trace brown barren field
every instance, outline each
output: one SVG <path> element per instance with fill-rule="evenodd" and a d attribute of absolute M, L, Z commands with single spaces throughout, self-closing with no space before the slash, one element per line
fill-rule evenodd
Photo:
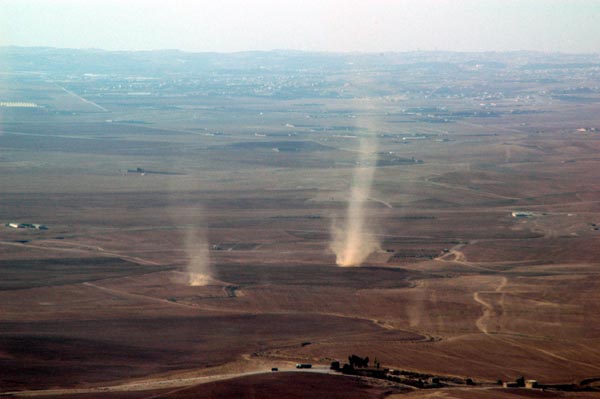
<path fill-rule="evenodd" d="M 327 98 L 304 96 L 294 99 L 204 96 L 199 92 L 141 100 L 63 76 L 70 90 L 84 89 L 96 106 L 67 94 L 41 76 L 1 83 L 5 93 L 46 93 L 45 108 L 28 114 L 1 109 L 0 130 L 0 394 L 15 396 L 138 398 L 294 397 L 331 398 L 594 398 L 598 392 L 566 392 L 499 388 L 497 380 L 512 381 L 522 376 L 546 384 L 574 384 L 600 375 L 600 132 L 582 127 L 600 127 L 594 91 L 584 100 L 567 100 L 563 92 L 572 84 L 597 87 L 594 69 L 571 73 L 569 85 L 558 78 L 534 82 L 518 69 L 502 70 L 515 79 L 493 81 L 487 91 L 500 94 L 492 106 L 478 90 L 492 78 L 472 72 L 442 81 L 380 71 L 373 84 L 382 93 L 394 92 L 393 79 L 406 79 L 406 95 L 365 96 L 372 106 L 366 110 L 343 96 Z M 369 165 L 376 165 L 372 189 L 364 206 L 365 220 L 379 247 L 358 267 L 338 268 L 331 247 L 332 227 L 343 223 L 356 165 L 361 116 L 376 121 L 377 155 L 370 152 Z M 381 367 L 475 382 L 474 388 L 460 384 L 438 389 L 417 389 L 388 381 L 326 374 L 331 361 L 345 361 L 353 354 L 379 360 Z M 189 286 L 188 265 L 200 257 L 207 261 L 212 278 L 207 286 Z M 468 94 L 435 98 L 433 90 L 450 83 Z M 48 230 L 7 227 L 12 222 L 45 224 Z M 312 363 L 317 373 L 293 372 L 295 363 Z M 287 372 L 270 373 L 272 366 Z"/>

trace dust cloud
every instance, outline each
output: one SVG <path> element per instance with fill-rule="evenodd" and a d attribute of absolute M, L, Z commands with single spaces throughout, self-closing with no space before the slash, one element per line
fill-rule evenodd
<path fill-rule="evenodd" d="M 214 285 L 216 272 L 211 261 L 210 250 L 210 244 L 208 232 L 208 224 L 206 218 L 207 212 L 201 204 L 197 193 L 201 191 L 202 185 L 198 177 L 192 176 L 176 176 L 168 181 L 169 186 L 171 206 L 166 209 L 174 226 L 178 226 L 178 247 L 184 251 L 179 261 L 184 265 L 185 269 L 174 274 L 171 281 L 176 284 L 191 286 L 199 286 Z M 172 168 L 184 169 L 184 165 L 175 162 Z"/>
<path fill-rule="evenodd" d="M 374 129 L 369 129 L 370 136 L 360 138 L 357 163 L 354 169 L 346 214 L 344 220 L 341 225 L 333 224 L 332 229 L 332 240 L 330 248 L 336 256 L 336 265 L 345 267 L 359 266 L 374 252 L 380 249 L 380 245 L 367 220 L 367 216 L 365 212 L 365 206 L 369 198 L 375 171 L 376 163 L 377 144 Z"/>
<path fill-rule="evenodd" d="M 188 284 L 191 286 L 202 286 L 207 285 L 214 281 L 210 258 L 209 245 L 205 229 L 194 227 L 187 232 L 185 240 L 185 248 L 187 259 Z"/>

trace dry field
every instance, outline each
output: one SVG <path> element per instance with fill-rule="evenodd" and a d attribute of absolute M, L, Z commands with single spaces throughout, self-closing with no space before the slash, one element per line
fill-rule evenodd
<path fill-rule="evenodd" d="M 153 113 L 127 100 L 91 95 L 88 103 L 73 92 L 44 83 L 2 86 L 7 93 L 46 92 L 46 97 L 28 98 L 47 105 L 46 110 L 28 114 L 3 111 L 0 127 L 0 393 L 80 398 L 96 397 L 167 398 L 203 397 L 508 398 L 598 397 L 597 393 L 564 393 L 502 389 L 489 384 L 524 377 L 546 383 L 572 383 L 600 375 L 600 166 L 600 132 L 576 130 L 582 126 L 600 126 L 594 103 L 559 101 L 530 104 L 527 113 L 507 113 L 483 118 L 471 115 L 443 123 L 423 121 L 424 114 L 408 111 L 426 106 L 429 100 L 372 98 L 371 118 L 377 119 L 379 158 L 390 163 L 378 166 L 364 214 L 380 246 L 360 267 L 338 268 L 330 247 L 332 226 L 344 218 L 358 146 L 353 116 L 364 112 L 345 99 L 258 100 L 197 98 L 191 111 L 179 104 L 172 110 L 159 103 Z M 378 359 L 383 367 L 473 379 L 482 386 L 419 391 L 367 380 L 317 373 L 260 373 L 306 361 L 324 367 L 334 360 L 344 361 L 351 353 Z M 206 245 L 213 279 L 207 286 L 188 286 L 188 262 Z M 437 105 L 458 112 L 471 103 L 465 99 L 440 99 Z M 8 222 L 43 223 L 49 230 L 5 228 Z M 542 83 L 521 90 L 551 90 Z M 529 217 L 512 217 L 514 211 L 530 212 Z"/>

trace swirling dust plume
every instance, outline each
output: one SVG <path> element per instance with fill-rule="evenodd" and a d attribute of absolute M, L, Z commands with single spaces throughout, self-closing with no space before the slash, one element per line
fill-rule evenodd
<path fill-rule="evenodd" d="M 332 227 L 332 240 L 330 248 L 336 256 L 336 265 L 345 267 L 359 266 L 374 252 L 380 250 L 380 245 L 368 222 L 365 206 L 369 198 L 377 161 L 376 156 L 377 146 L 375 133 L 373 129 L 369 129 L 370 136 L 361 136 L 356 167 L 354 168 L 346 213 L 341 225 L 334 223 Z"/>

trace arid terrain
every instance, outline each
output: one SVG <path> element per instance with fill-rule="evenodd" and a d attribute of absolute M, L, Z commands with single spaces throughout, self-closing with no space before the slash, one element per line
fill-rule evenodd
<path fill-rule="evenodd" d="M 586 393 L 500 387 L 497 380 L 514 381 L 521 376 L 546 384 L 577 384 L 600 375 L 600 62 L 597 56 L 425 53 L 370 55 L 330 55 L 290 52 L 228 55 L 121 53 L 3 48 L 0 57 L 6 71 L 0 79 L 0 186 L 0 395 L 84 398 L 292 397 L 335 398 L 598 398 L 597 381 L 585 384 Z M 338 267 L 332 245 L 334 231 L 348 225 L 348 206 L 360 168 L 372 168 L 372 180 L 361 207 L 365 230 L 376 245 L 359 267 Z M 385 380 L 339 375 L 328 371 L 332 361 L 346 362 L 351 354 L 371 357 L 385 368 L 474 381 L 475 385 L 425 389 Z M 194 266 L 209 277 L 206 285 L 189 285 Z M 295 363 L 312 363 L 312 373 L 294 369 Z M 376 143 L 367 152 L 360 144 L 364 138 Z"/>

